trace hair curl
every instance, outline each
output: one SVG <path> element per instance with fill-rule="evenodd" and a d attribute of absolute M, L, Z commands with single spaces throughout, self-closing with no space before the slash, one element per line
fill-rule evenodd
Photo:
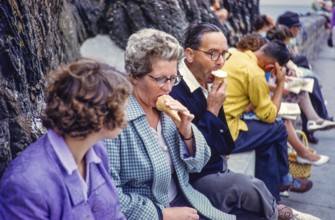
<path fill-rule="evenodd" d="M 155 60 L 180 61 L 183 56 L 183 49 L 176 38 L 169 34 L 158 30 L 147 28 L 148 29 L 143 29 L 131 35 L 128 40 L 126 49 L 125 54 L 125 68 L 128 74 L 139 77 L 146 75 L 152 71 L 152 64 Z"/>
<path fill-rule="evenodd" d="M 238 50 L 243 51 L 250 50 L 254 52 L 267 43 L 267 42 L 260 34 L 256 33 L 250 33 L 252 34 L 248 34 L 242 37 L 237 44 L 236 47 Z"/>
<path fill-rule="evenodd" d="M 53 129 L 58 135 L 85 138 L 88 134 L 98 131 L 104 127 L 107 129 L 112 130 L 118 127 L 123 128 L 126 124 L 124 110 L 124 105 L 132 90 L 130 83 L 122 74 L 115 69 L 109 66 L 90 59 L 81 59 L 50 74 L 46 95 L 46 108 L 42 117 L 42 122 L 45 127 L 49 129 Z"/>

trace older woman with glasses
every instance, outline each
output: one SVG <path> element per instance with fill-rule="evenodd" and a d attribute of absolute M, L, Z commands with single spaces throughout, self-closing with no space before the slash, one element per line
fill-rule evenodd
<path fill-rule="evenodd" d="M 125 66 L 133 87 L 133 93 L 126 108 L 128 125 L 116 139 L 105 140 L 108 150 L 112 176 L 117 186 L 121 202 L 121 210 L 128 219 L 162 219 L 166 220 L 173 219 L 235 219 L 235 216 L 224 213 L 213 207 L 208 199 L 189 184 L 189 173 L 200 172 L 210 157 L 210 150 L 205 140 L 199 131 L 191 122 L 194 116 L 179 102 L 171 98 L 164 104 L 172 110 L 178 112 L 180 120 L 170 118 L 167 114 L 159 111 L 156 107 L 157 98 L 169 94 L 173 86 L 179 83 L 182 77 L 177 72 L 178 61 L 183 57 L 183 49 L 174 37 L 161 31 L 150 29 L 143 29 L 133 35 L 129 38 L 125 54 Z"/>

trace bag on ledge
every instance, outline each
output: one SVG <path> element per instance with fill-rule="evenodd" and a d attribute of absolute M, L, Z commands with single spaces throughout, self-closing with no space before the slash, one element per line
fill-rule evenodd
<path fill-rule="evenodd" d="M 329 47 L 333 47 L 332 33 L 333 32 L 330 32 L 327 42 L 327 44 Z"/>

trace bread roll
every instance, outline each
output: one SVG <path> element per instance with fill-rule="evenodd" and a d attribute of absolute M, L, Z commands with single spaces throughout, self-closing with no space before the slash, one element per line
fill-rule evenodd
<path fill-rule="evenodd" d="M 224 70 L 218 69 L 220 70 L 212 71 L 212 75 L 216 76 L 215 77 L 215 81 L 217 81 L 221 84 L 227 76 L 227 72 L 223 71 Z"/>
<path fill-rule="evenodd" d="M 174 119 L 181 121 L 181 119 L 179 115 L 178 116 L 178 111 L 174 110 L 173 110 L 169 107 L 165 105 L 165 102 L 168 100 L 174 99 L 171 96 L 167 95 L 163 95 L 158 98 L 156 103 L 156 107 L 159 111 L 163 111 L 164 112 L 169 116 Z"/>

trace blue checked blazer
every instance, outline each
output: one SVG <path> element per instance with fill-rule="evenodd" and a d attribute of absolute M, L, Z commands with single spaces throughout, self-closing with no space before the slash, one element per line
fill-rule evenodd
<path fill-rule="evenodd" d="M 145 117 L 145 113 L 135 98 L 131 95 L 126 109 L 128 125 L 117 138 L 113 139 L 105 140 L 107 146 L 110 165 L 110 172 L 115 182 L 121 203 L 121 210 L 129 220 L 150 219 L 159 219 L 159 210 L 162 211 L 165 207 L 169 207 L 168 192 L 168 188 L 171 177 L 171 171 L 168 161 L 152 133 Z M 235 216 L 224 213 L 212 206 L 210 202 L 205 196 L 194 189 L 189 183 L 189 173 L 200 171 L 210 158 L 210 150 L 204 138 L 194 125 L 191 126 L 194 134 L 196 153 L 194 157 L 189 157 L 185 158 L 183 152 L 184 144 L 174 123 L 165 113 L 162 113 L 161 123 L 163 136 L 167 144 L 175 169 L 180 189 L 193 207 L 197 209 L 200 214 L 210 219 L 217 220 L 235 220 Z"/>

